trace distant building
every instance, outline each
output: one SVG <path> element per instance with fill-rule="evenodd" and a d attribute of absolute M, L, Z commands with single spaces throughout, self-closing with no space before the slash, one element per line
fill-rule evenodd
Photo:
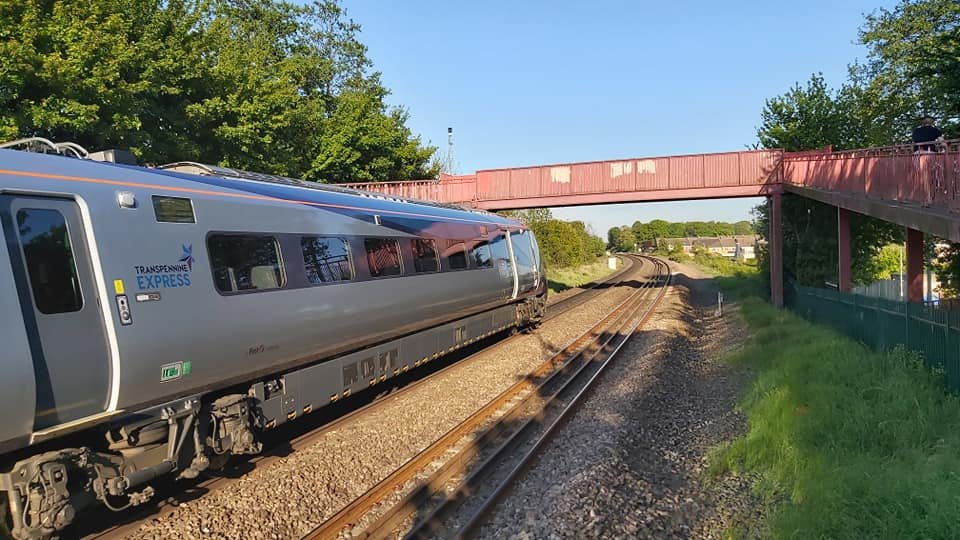
<path fill-rule="evenodd" d="M 691 254 L 697 245 L 713 254 L 739 260 L 751 260 L 756 258 L 756 248 L 762 241 L 758 235 L 736 235 L 736 236 L 702 237 L 658 238 L 657 245 L 663 245 L 668 249 L 676 250 L 678 245 L 686 253 Z"/>

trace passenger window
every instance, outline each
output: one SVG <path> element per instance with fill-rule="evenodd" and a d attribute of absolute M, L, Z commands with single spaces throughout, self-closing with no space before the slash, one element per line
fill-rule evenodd
<path fill-rule="evenodd" d="M 398 242 L 394 239 L 382 238 L 365 238 L 364 242 L 370 273 L 372 277 L 380 277 L 398 275 L 402 273 L 401 259 L 400 255 Z"/>
<path fill-rule="evenodd" d="M 310 283 L 316 285 L 331 282 L 344 281 L 353 279 L 353 272 L 350 257 L 350 248 L 347 239 L 332 237 L 301 237 L 301 245 L 305 270 Z"/>
<path fill-rule="evenodd" d="M 511 235 L 515 260 L 518 266 L 534 268 L 534 257 L 531 244 L 529 239 L 529 235 L 524 231 L 513 231 Z"/>
<path fill-rule="evenodd" d="M 490 246 L 492 257 L 500 260 L 509 261 L 510 258 L 505 236 L 497 232 L 490 240 L 489 246 Z"/>
<path fill-rule="evenodd" d="M 215 285 L 220 292 L 226 293 L 247 291 L 276 289 L 284 287 L 286 281 L 277 240 L 272 236 L 248 235 L 230 235 L 216 234 L 208 237 L 208 247 Z"/>
<path fill-rule="evenodd" d="M 64 216 L 59 211 L 48 209 L 22 209 L 17 212 L 17 224 L 35 304 L 41 313 L 48 314 L 75 312 L 82 308 L 83 302 L 69 234 Z"/>
<path fill-rule="evenodd" d="M 430 272 L 435 272 L 439 270 L 439 262 L 435 240 L 419 239 L 412 239 L 410 243 L 413 256 L 414 266 L 415 272 L 419 273 Z"/>
<path fill-rule="evenodd" d="M 489 244 L 485 240 L 475 245 L 471 250 L 471 255 L 473 262 L 473 266 L 477 268 L 489 268 L 493 266 Z"/>
<path fill-rule="evenodd" d="M 456 242 L 449 245 L 445 251 L 444 256 L 447 260 L 449 269 L 454 270 L 464 269 L 468 268 L 468 263 L 465 245 L 463 242 Z"/>

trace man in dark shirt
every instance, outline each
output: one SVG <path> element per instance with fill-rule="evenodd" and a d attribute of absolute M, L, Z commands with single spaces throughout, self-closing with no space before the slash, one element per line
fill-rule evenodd
<path fill-rule="evenodd" d="M 920 151 L 936 151 L 936 144 L 916 144 L 919 143 L 933 143 L 942 136 L 942 132 L 933 125 L 934 120 L 931 116 L 923 118 L 921 126 L 914 129 L 912 133 L 912 139 L 914 144 L 913 148 L 915 152 Z"/>

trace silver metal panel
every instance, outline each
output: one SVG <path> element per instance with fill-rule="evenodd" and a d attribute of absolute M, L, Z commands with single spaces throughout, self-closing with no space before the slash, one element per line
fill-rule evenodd
<path fill-rule="evenodd" d="M 0 421 L 0 446 L 4 442 L 12 439 L 29 435 L 33 428 L 35 401 L 35 387 L 32 358 L 20 309 L 20 305 L 10 263 L 10 259 L 6 242 L 0 242 L 0 322 L 0 341 L 3 345 L 3 352 L 0 357 L 0 408 L 3 412 L 3 421 Z"/>

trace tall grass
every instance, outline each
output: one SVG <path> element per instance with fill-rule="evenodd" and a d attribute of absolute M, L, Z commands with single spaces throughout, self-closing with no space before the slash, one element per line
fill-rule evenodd
<path fill-rule="evenodd" d="M 746 434 L 712 453 L 711 472 L 753 472 L 759 478 L 756 487 L 769 509 L 769 531 L 778 538 L 955 538 L 960 536 L 960 399 L 946 392 L 941 375 L 926 369 L 916 354 L 903 350 L 874 352 L 825 327 L 813 325 L 785 311 L 776 309 L 750 292 L 759 290 L 749 277 L 719 277 L 728 287 L 741 280 L 741 314 L 753 332 L 747 345 L 730 360 L 754 369 L 757 376 L 740 403 L 750 426 Z"/>
<path fill-rule="evenodd" d="M 615 271 L 608 267 L 607 257 L 602 257 L 591 263 L 565 268 L 549 268 L 547 271 L 548 287 L 551 293 L 557 293 L 572 288 L 579 287 L 603 278 Z"/>

